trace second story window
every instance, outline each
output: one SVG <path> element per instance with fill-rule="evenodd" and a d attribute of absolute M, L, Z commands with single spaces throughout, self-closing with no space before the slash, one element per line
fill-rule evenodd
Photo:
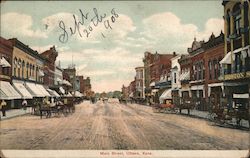
<path fill-rule="evenodd" d="M 233 9 L 234 23 L 234 33 L 238 36 L 240 36 L 240 28 L 241 14 L 240 3 L 239 3 L 235 5 Z"/>
<path fill-rule="evenodd" d="M 210 59 L 208 63 L 209 71 L 209 78 L 211 81 L 212 77 L 212 63 Z"/>

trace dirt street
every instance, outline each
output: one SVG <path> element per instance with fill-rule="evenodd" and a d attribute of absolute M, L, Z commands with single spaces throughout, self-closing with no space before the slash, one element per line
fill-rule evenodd
<path fill-rule="evenodd" d="M 157 149 L 164 150 L 180 149 L 184 150 L 193 149 L 249 149 L 249 133 L 245 131 L 224 128 L 210 125 L 207 121 L 195 118 L 173 114 L 153 113 L 151 107 L 133 104 L 124 105 L 114 101 L 110 101 L 106 103 L 100 102 L 93 104 L 86 102 L 76 105 L 76 112 L 66 117 L 62 116 L 45 119 L 41 119 L 37 116 L 28 115 L 7 120 L 1 121 L 0 145 L 0 149 L 84 149 L 95 149 L 99 150 L 104 149 L 134 149 L 153 150 Z"/>

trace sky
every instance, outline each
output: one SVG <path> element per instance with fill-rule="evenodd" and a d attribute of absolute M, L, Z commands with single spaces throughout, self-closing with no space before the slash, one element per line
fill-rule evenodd
<path fill-rule="evenodd" d="M 187 53 L 187 48 L 191 46 L 195 36 L 197 40 L 208 40 L 209 36 L 213 33 L 217 36 L 223 29 L 223 7 L 220 0 L 206 1 L 198 1 L 178 0 L 176 1 L 87 1 L 83 2 L 77 1 L 7 1 L 1 4 L 0 35 L 6 39 L 13 38 L 17 38 L 24 43 L 38 52 L 42 52 L 54 45 L 58 52 L 57 62 L 60 61 L 62 67 L 65 68 L 73 62 L 76 65 L 77 75 L 89 76 L 91 79 L 92 89 L 97 92 L 120 90 L 123 84 L 127 86 L 134 79 L 135 73 L 135 67 L 143 66 L 142 60 L 146 51 L 163 54 L 176 52 L 179 54 L 183 54 Z"/>

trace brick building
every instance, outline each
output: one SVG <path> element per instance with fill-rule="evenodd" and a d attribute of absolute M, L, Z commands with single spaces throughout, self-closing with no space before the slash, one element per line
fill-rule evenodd
<path fill-rule="evenodd" d="M 84 86 L 84 77 L 82 76 L 76 76 L 76 90 L 82 93 L 83 95 L 84 93 L 84 89 L 85 91 Z"/>
<path fill-rule="evenodd" d="M 44 85 L 45 85 L 49 87 L 53 87 L 55 84 L 55 62 L 58 55 L 58 53 L 55 48 L 55 46 L 51 47 L 50 49 L 45 51 L 46 52 L 41 53 L 41 56 L 45 58 L 46 59 L 44 65 Z"/>
<path fill-rule="evenodd" d="M 0 38 L 0 81 L 5 81 L 9 82 L 11 81 L 12 71 L 11 72 L 12 62 L 13 50 L 12 43 L 9 41 L 1 37 Z"/>
<path fill-rule="evenodd" d="M 249 109 L 250 99 L 249 95 L 250 91 L 250 49 L 249 38 L 250 34 L 249 27 L 249 22 L 250 18 L 249 17 L 250 13 L 249 6 L 249 1 L 242 0 L 238 1 L 226 1 L 224 0 L 222 4 L 223 4 L 224 8 L 224 22 L 225 34 L 224 47 L 225 45 L 224 53 L 224 57 L 220 63 L 222 66 L 223 71 L 220 79 L 223 81 L 225 94 L 225 99 L 231 107 L 239 106 L 243 108 Z"/>
<path fill-rule="evenodd" d="M 153 54 L 149 52 L 145 52 L 143 61 L 144 63 L 144 68 L 145 76 L 144 74 L 145 86 L 145 95 L 146 101 L 147 103 L 152 102 L 153 99 L 155 103 L 156 102 L 159 102 L 159 96 L 163 93 L 165 89 L 169 86 L 171 87 L 170 77 L 171 65 L 171 57 L 172 59 L 176 55 L 175 51 L 173 54 L 158 54 L 157 52 Z M 161 89 L 158 93 L 157 89 Z M 154 90 L 152 89 L 157 88 Z"/>
<path fill-rule="evenodd" d="M 72 67 L 69 66 L 68 68 L 64 69 L 63 70 L 63 76 L 64 80 L 66 80 L 70 82 L 71 86 L 69 86 L 67 87 L 69 92 L 74 92 L 76 89 L 76 83 L 75 85 L 76 81 L 76 71 L 75 67 L 72 66 Z"/>
<path fill-rule="evenodd" d="M 205 59 L 205 94 L 206 102 L 210 104 L 207 105 L 220 105 L 221 103 L 221 99 L 223 96 L 223 87 L 222 89 L 223 84 L 219 79 L 221 71 L 221 67 L 219 63 L 222 59 L 224 54 L 224 35 L 221 31 L 221 34 L 217 37 L 216 37 L 212 34 L 209 39 L 203 46 L 205 49 L 204 57 Z"/>

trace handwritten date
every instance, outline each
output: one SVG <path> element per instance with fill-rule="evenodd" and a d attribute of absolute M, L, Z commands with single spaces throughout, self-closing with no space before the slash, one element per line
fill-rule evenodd
<path fill-rule="evenodd" d="M 75 15 L 72 16 L 74 21 L 74 26 L 72 27 L 67 28 L 63 20 L 59 21 L 59 28 L 60 28 L 62 32 L 59 36 L 59 40 L 61 43 L 65 43 L 68 42 L 69 37 L 74 35 L 78 35 L 82 38 L 84 37 L 88 38 L 98 25 L 104 24 L 105 29 L 109 29 L 112 30 L 112 23 L 115 23 L 116 20 L 119 16 L 116 12 L 114 8 L 110 11 L 112 17 L 108 18 L 106 13 L 102 14 L 99 14 L 98 10 L 95 8 L 93 8 L 93 12 L 94 16 L 91 16 L 89 12 L 85 13 L 80 9 L 79 8 L 80 16 L 79 20 L 78 21 Z M 80 28 L 85 25 L 84 29 Z M 104 33 L 101 33 L 103 37 L 106 37 L 102 34 Z"/>

